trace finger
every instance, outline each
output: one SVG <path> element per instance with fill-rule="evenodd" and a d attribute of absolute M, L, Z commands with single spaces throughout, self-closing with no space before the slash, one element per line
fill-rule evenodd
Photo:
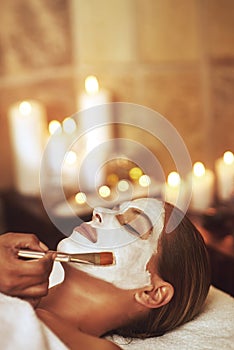
<path fill-rule="evenodd" d="M 8 272 L 6 282 L 6 288 L 11 290 L 11 294 L 17 295 L 18 292 L 21 295 L 20 291 L 35 285 L 39 285 L 44 283 L 48 283 L 50 274 L 53 266 L 54 257 L 54 253 L 48 253 L 45 257 L 40 259 L 27 261 L 22 260 L 18 259 L 17 264 L 15 263 L 13 264 L 8 262 L 7 266 Z"/>
<path fill-rule="evenodd" d="M 57 254 L 54 252 L 52 252 L 48 251 L 50 252 L 46 253 L 44 257 L 39 260 L 41 261 L 39 261 L 42 266 L 42 267 L 44 270 L 46 274 L 47 272 L 48 276 L 51 272 L 53 267 L 53 264 Z"/>
<path fill-rule="evenodd" d="M 22 291 L 24 296 L 24 297 L 37 298 L 46 296 L 48 293 L 49 283 L 48 281 L 46 282 L 32 286 L 27 288 Z"/>
<path fill-rule="evenodd" d="M 54 260 L 56 256 L 56 253 L 52 252 L 47 252 L 44 257 L 37 259 L 28 260 L 18 259 L 17 267 L 16 265 L 15 267 L 16 271 L 19 275 L 24 276 L 31 275 L 29 276 L 37 275 L 41 275 L 48 274 L 51 272 L 53 265 Z"/>
<path fill-rule="evenodd" d="M 50 281 L 46 281 L 46 282 L 38 284 L 28 286 L 24 288 L 19 289 L 12 292 L 12 296 L 16 296 L 22 298 L 40 298 L 45 296 L 48 294 L 49 282 Z"/>
<path fill-rule="evenodd" d="M 43 275 L 36 275 L 24 276 L 20 277 L 16 276 L 15 277 L 14 279 L 10 281 L 10 285 L 6 280 L 5 289 L 7 293 L 12 295 L 15 296 L 19 295 L 20 296 L 25 295 L 24 291 L 31 288 L 35 288 L 35 286 L 39 286 L 41 287 L 37 287 L 41 290 L 45 285 L 46 287 L 46 291 L 42 291 L 39 295 L 44 295 L 46 292 L 48 288 L 49 280 L 49 273 L 47 273 Z"/>
<path fill-rule="evenodd" d="M 12 248 L 13 250 L 16 248 L 24 248 L 35 249 L 39 250 L 48 251 L 48 247 L 38 239 L 38 238 L 35 234 L 23 233 L 17 233 L 9 232 L 2 235 L 0 236 L 1 244 L 5 246 L 7 248 Z"/>
<path fill-rule="evenodd" d="M 42 242 L 40 240 L 39 244 L 43 251 L 48 251 L 48 247 Z"/>
<path fill-rule="evenodd" d="M 41 285 L 45 284 L 48 285 L 49 281 L 49 276 L 44 275 L 42 276 L 29 276 L 19 277 L 19 275 L 12 275 L 12 276 L 1 280 L 1 291 L 7 294 L 14 296 L 20 296 L 24 295 L 24 290 L 26 290 L 37 285 Z"/>
<path fill-rule="evenodd" d="M 11 240 L 12 244 L 13 242 L 16 249 L 20 249 L 24 248 L 33 250 L 46 251 L 48 250 L 48 248 L 45 244 L 41 242 L 35 234 L 19 234 L 21 233 L 12 235 Z"/>

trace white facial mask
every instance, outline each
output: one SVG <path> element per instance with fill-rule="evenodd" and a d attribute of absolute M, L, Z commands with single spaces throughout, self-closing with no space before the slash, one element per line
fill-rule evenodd
<path fill-rule="evenodd" d="M 104 280 L 111 283 L 120 288 L 125 289 L 132 289 L 142 287 L 151 284 L 151 277 L 149 272 L 147 271 L 146 266 L 151 257 L 157 250 L 157 244 L 159 236 L 163 229 L 164 223 L 164 210 L 163 203 L 155 199 L 149 198 L 145 198 L 123 203 L 118 210 L 112 210 L 104 208 L 96 208 L 94 211 L 94 216 L 97 215 L 101 222 L 97 218 L 88 223 L 84 223 L 75 229 L 70 237 L 61 241 L 58 246 L 58 250 L 70 253 L 75 253 L 112 251 L 115 257 L 115 264 L 110 266 L 98 266 L 79 264 L 73 265 L 93 276 Z M 129 208 L 136 208 L 142 211 L 149 219 L 153 225 L 153 230 L 148 239 L 142 239 L 128 232 L 117 220 L 116 215 L 124 212 Z M 92 242 L 82 234 L 84 233 L 83 227 L 87 229 L 89 238 L 97 239 L 95 243 Z M 92 231 L 96 231 L 94 236 Z"/>

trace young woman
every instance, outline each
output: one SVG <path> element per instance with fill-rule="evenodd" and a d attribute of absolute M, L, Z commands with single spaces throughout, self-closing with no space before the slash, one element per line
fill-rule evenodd
<path fill-rule="evenodd" d="M 144 198 L 125 203 L 118 208 L 111 210 L 103 208 L 94 209 L 92 222 L 84 223 L 74 230 L 73 234 L 59 245 L 60 250 L 70 252 L 104 251 L 111 250 L 115 257 L 115 264 L 108 266 L 95 266 L 80 264 L 63 264 L 65 275 L 64 281 L 50 289 L 48 296 L 42 299 L 37 309 L 37 314 L 70 349 L 120 349 L 117 345 L 102 338 L 103 335 L 113 333 L 129 337 L 143 338 L 161 335 L 190 320 L 201 311 L 209 289 L 210 277 L 208 258 L 203 239 L 197 230 L 185 215 L 177 209 L 170 205 L 151 198 Z"/>

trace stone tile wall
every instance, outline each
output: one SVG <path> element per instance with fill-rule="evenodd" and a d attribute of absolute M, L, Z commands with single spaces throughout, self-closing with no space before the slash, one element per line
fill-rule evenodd
<path fill-rule="evenodd" d="M 77 111 L 77 99 L 83 88 L 84 78 L 91 73 L 97 75 L 101 86 L 112 92 L 114 101 L 129 102 L 143 105 L 159 112 L 173 124 L 184 139 L 193 161 L 201 160 L 212 168 L 215 160 L 227 149 L 234 151 L 233 89 L 234 84 L 234 2 L 230 0 L 68 0 L 1 0 L 0 17 L 0 188 L 11 187 L 13 180 L 11 149 L 8 131 L 7 112 L 13 102 L 25 99 L 36 99 L 44 103 L 47 110 L 48 121 L 55 118 L 59 120 Z M 159 149 L 157 143 L 133 128 L 120 128 L 115 133 L 122 137 L 133 137 L 156 153 L 161 152 L 158 156 L 163 159 L 167 157 L 165 149 Z M 171 171 L 171 162 L 166 162 L 165 171 Z"/>

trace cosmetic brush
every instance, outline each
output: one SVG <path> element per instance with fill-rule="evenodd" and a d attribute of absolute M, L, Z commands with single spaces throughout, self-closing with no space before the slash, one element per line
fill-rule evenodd
<path fill-rule="evenodd" d="M 46 253 L 51 252 L 56 253 L 56 256 L 55 261 L 64 262 L 72 262 L 93 265 L 98 265 L 102 266 L 115 264 L 114 263 L 114 257 L 112 252 L 102 252 L 88 253 L 84 253 L 72 254 L 54 251 L 49 250 L 51 251 L 46 252 L 27 250 L 22 250 L 22 249 L 18 251 L 18 256 L 25 259 L 39 259 L 45 256 Z"/>

